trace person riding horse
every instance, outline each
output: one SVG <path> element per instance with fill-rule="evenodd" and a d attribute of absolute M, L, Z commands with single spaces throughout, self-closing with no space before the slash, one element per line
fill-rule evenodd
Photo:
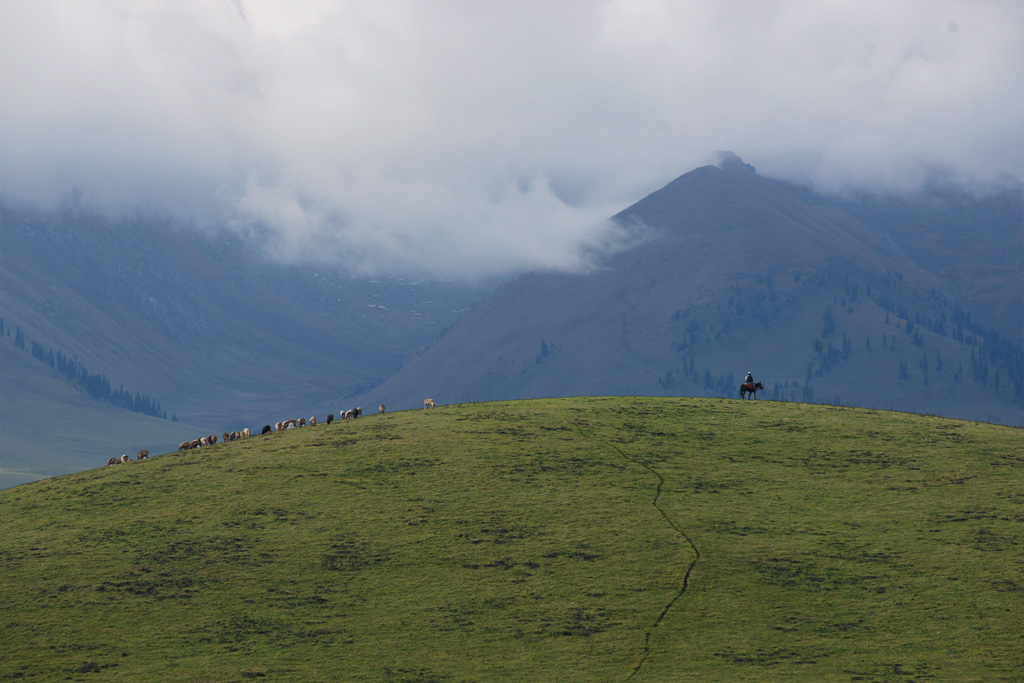
<path fill-rule="evenodd" d="M 755 382 L 752 373 L 748 372 L 740 389 L 740 398 L 746 398 L 746 394 L 751 394 L 756 400 L 757 396 L 757 391 L 763 389 L 763 384 L 759 382 Z"/>

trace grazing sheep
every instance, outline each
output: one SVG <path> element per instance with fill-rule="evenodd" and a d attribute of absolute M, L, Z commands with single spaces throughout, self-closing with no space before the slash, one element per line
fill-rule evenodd
<path fill-rule="evenodd" d="M 332 423 L 334 421 L 334 417 L 333 413 L 332 413 L 327 416 L 326 422 L 328 425 Z"/>
<path fill-rule="evenodd" d="M 130 462 L 130 458 L 127 454 L 123 454 L 120 459 L 120 463 L 126 463 Z"/>
<path fill-rule="evenodd" d="M 216 435 L 212 435 L 208 437 L 208 445 L 212 445 L 217 443 L 217 437 Z"/>
<path fill-rule="evenodd" d="M 249 428 L 244 428 L 242 431 L 242 438 L 247 438 L 251 436 L 251 433 Z"/>
<path fill-rule="evenodd" d="M 380 404 L 379 407 L 379 412 L 380 414 L 384 414 L 385 412 L 385 406 L 384 404 Z"/>
<path fill-rule="evenodd" d="M 362 409 L 359 406 L 358 408 L 346 410 L 343 414 L 343 419 L 355 419 L 361 416 Z"/>
<path fill-rule="evenodd" d="M 136 458 L 138 460 L 145 459 L 143 458 L 148 458 L 149 452 L 149 451 L 145 449 L 138 451 Z"/>
<path fill-rule="evenodd" d="M 424 409 L 430 408 L 434 408 L 435 406 L 434 400 L 431 398 L 428 398 L 424 399 Z"/>
<path fill-rule="evenodd" d="M 198 443 L 199 447 L 208 445 L 208 441 L 207 437 L 203 436 L 199 438 Z"/>
<path fill-rule="evenodd" d="M 107 466 L 115 465 L 120 463 L 119 459 L 114 457 L 110 457 L 107 462 Z"/>
<path fill-rule="evenodd" d="M 301 428 L 305 426 L 306 422 L 305 418 L 300 418 L 298 421 L 297 426 Z"/>
<path fill-rule="evenodd" d="M 312 416 L 309 420 L 308 424 L 311 426 L 316 426 L 317 422 L 316 417 Z"/>
<path fill-rule="evenodd" d="M 228 442 L 229 440 L 233 440 L 233 433 L 231 434 L 227 433 L 223 433 L 222 438 L 223 436 L 222 441 L 224 442 Z"/>
<path fill-rule="evenodd" d="M 270 425 L 269 424 L 264 426 L 261 432 L 261 435 L 265 435 L 271 433 L 272 429 Z"/>

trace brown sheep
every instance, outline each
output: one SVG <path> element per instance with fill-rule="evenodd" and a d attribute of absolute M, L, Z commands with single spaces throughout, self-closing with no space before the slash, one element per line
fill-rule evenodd
<path fill-rule="evenodd" d="M 379 410 L 380 414 L 384 414 L 385 412 L 385 406 L 384 404 L 380 404 L 379 406 Z"/>
<path fill-rule="evenodd" d="M 143 458 L 148 458 L 149 452 L 149 451 L 145 449 L 138 451 L 136 458 L 138 460 L 145 459 Z"/>
<path fill-rule="evenodd" d="M 334 421 L 334 417 L 333 413 L 332 413 L 327 416 L 326 422 L 328 425 L 332 423 Z"/>
<path fill-rule="evenodd" d="M 120 463 L 119 459 L 114 457 L 110 457 L 107 462 L 107 466 L 115 465 Z"/>
<path fill-rule="evenodd" d="M 434 408 L 435 406 L 434 400 L 431 398 L 428 398 L 424 399 L 424 409 L 430 408 Z"/>

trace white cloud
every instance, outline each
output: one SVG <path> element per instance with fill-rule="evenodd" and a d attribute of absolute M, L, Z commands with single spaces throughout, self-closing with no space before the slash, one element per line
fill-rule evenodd
<path fill-rule="evenodd" d="M 936 166 L 977 184 L 1024 173 L 1024 144 L 1019 119 L 1024 107 L 1024 3 L 990 0 L 889 0 L 673 2 L 654 0 L 492 3 L 471 2 L 222 0 L 37 0 L 0 4 L 0 198 L 51 202 L 73 186 L 110 209 L 140 204 L 216 223 L 261 224 L 274 235 L 273 250 L 288 258 L 332 258 L 365 269 L 420 268 L 448 274 L 472 274 L 530 267 L 578 267 L 589 245 L 608 238 L 608 216 L 724 149 L 733 149 L 762 173 L 815 183 L 820 187 L 914 188 Z"/>

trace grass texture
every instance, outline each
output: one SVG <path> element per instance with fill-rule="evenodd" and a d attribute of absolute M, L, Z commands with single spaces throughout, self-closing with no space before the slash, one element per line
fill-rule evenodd
<path fill-rule="evenodd" d="M 1024 435 L 1021 429 L 899 413 L 761 401 L 660 398 L 575 398 L 461 405 L 362 417 L 41 481 L 0 491 L 0 679 L 23 681 L 405 681 L 1017 681 L 1024 666 Z"/>

